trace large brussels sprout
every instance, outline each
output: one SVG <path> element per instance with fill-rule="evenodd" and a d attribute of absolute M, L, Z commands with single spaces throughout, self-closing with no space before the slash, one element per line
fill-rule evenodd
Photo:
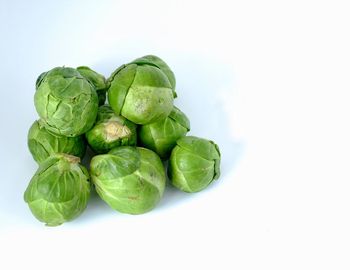
<path fill-rule="evenodd" d="M 138 63 L 131 63 L 120 67 L 111 75 L 109 79 L 108 100 L 110 105 L 116 114 L 120 114 L 129 120 L 137 124 L 146 124 L 166 118 L 171 112 L 173 105 L 173 95 L 172 86 L 168 78 L 162 70 L 154 65 Z"/>
<path fill-rule="evenodd" d="M 36 218 L 50 226 L 56 226 L 73 219 L 83 212 L 87 205 L 90 194 L 90 189 L 89 174 L 85 167 L 79 164 L 80 158 L 65 154 L 55 154 L 40 164 L 39 168 L 31 180 L 24 194 L 24 199 L 28 204 L 31 211 Z"/>
<path fill-rule="evenodd" d="M 108 105 L 104 105 L 99 108 L 96 123 L 92 129 L 86 133 L 86 137 L 89 144 L 94 151 L 98 153 L 105 153 L 115 147 L 123 145 L 136 145 L 136 124 L 133 123 L 125 118 L 121 116 L 116 115 L 112 109 Z"/>
<path fill-rule="evenodd" d="M 83 158 L 86 148 L 86 144 L 83 136 L 71 137 L 60 136 L 49 132 L 44 126 L 41 121 L 35 121 L 29 130 L 28 135 L 28 146 L 31 153 L 34 159 L 39 163 L 43 162 L 45 160 L 51 155 L 55 153 L 64 153 L 69 154 Z"/>
<path fill-rule="evenodd" d="M 163 159 L 168 158 L 178 139 L 186 134 L 190 129 L 190 124 L 189 120 L 184 113 L 174 106 L 172 111 L 168 117 L 162 120 L 145 125 L 139 127 L 139 139 L 142 145 L 154 151 Z"/>
<path fill-rule="evenodd" d="M 93 86 L 94 86 L 98 96 L 99 104 L 100 105 L 101 105 L 105 104 L 107 88 L 107 82 L 104 76 L 94 71 L 88 67 L 86 66 L 79 66 L 81 67 L 77 67 L 78 72 L 85 78 L 90 81 Z"/>
<path fill-rule="evenodd" d="M 163 195 L 166 181 L 164 167 L 159 157 L 153 151 L 140 147 L 123 146 L 112 149 L 108 154 L 98 155 L 92 158 L 90 166 L 91 179 L 95 186 L 97 192 L 100 196 L 109 206 L 118 211 L 131 214 L 140 214 L 149 211 L 155 207 Z"/>
<path fill-rule="evenodd" d="M 196 192 L 201 190 L 208 186 L 215 179 L 219 178 L 220 172 L 220 152 L 218 147 L 214 142 L 204 139 L 192 136 L 186 136 L 188 137 L 183 137 L 177 141 L 177 144 L 172 151 L 169 162 L 168 174 L 171 182 L 176 187 L 186 192 Z"/>
<path fill-rule="evenodd" d="M 175 90 L 176 85 L 176 81 L 175 76 L 173 72 L 167 64 L 160 58 L 156 56 L 152 55 L 146 55 L 131 62 L 141 65 L 153 65 L 157 67 L 163 71 L 163 72 L 167 77 L 171 85 L 173 92 L 174 98 L 177 96 Z"/>
<path fill-rule="evenodd" d="M 82 134 L 89 130 L 93 125 L 96 118 L 98 106 L 98 98 L 95 90 L 92 84 L 81 75 L 76 69 L 65 67 L 57 67 L 39 76 L 37 83 L 37 88 L 34 99 L 36 109 L 44 124 L 47 130 L 56 134 L 70 137 L 74 137 Z"/>

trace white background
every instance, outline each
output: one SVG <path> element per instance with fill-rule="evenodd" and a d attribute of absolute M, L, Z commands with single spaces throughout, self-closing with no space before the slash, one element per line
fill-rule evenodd
<path fill-rule="evenodd" d="M 0 102 L 1 127 L 0 225 L 0 269 L 128 269 L 350 269 L 350 133 L 349 129 L 350 111 L 350 11 L 347 1 L 298 1 L 61 1 L 1 1 L 0 12 Z M 107 76 L 119 65 L 146 54 L 156 54 L 168 62 L 177 76 L 178 105 L 191 119 L 192 129 L 191 134 L 216 140 L 222 151 L 222 177 L 206 190 L 197 194 L 184 194 L 170 187 L 158 207 L 148 214 L 136 216 L 123 215 L 113 211 L 94 195 L 87 209 L 78 219 L 55 228 L 47 227 L 35 220 L 23 200 L 23 192 L 37 167 L 27 149 L 26 138 L 28 128 L 37 117 L 33 102 L 35 80 L 40 73 L 56 66 L 70 66 L 87 65 Z"/>

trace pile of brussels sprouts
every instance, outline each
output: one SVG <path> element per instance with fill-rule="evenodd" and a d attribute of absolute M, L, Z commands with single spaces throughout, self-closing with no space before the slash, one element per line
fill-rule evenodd
<path fill-rule="evenodd" d="M 24 194 L 24 199 L 35 217 L 50 226 L 56 226 L 73 219 L 83 212 L 88 203 L 91 187 L 95 188 L 99 196 L 112 208 L 122 213 L 141 214 L 152 210 L 162 198 L 166 184 L 166 169 L 170 181 L 174 186 L 185 192 L 197 192 L 207 187 L 211 182 L 220 176 L 220 154 L 218 146 L 212 141 L 197 137 L 186 135 L 190 128 L 190 121 L 183 112 L 173 105 L 173 101 L 176 96 L 174 74 L 166 63 L 156 56 L 149 55 L 137 59 L 116 69 L 107 80 L 101 75 L 87 67 L 83 66 L 77 68 L 57 67 L 40 75 L 37 80 L 34 100 L 39 119 L 32 124 L 28 134 L 28 147 L 39 167 L 30 182 Z M 87 145 L 96 155 L 91 158 L 89 170 L 80 163 L 85 154 Z"/>

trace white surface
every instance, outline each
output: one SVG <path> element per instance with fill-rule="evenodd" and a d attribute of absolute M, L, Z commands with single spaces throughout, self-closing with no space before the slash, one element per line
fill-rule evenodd
<path fill-rule="evenodd" d="M 350 184 L 349 79 L 350 69 L 349 8 L 346 1 L 109 1 L 14 1 L 1 1 L 0 15 L 1 135 L 0 242 L 0 269 L 144 269 L 284 269 L 350 269 L 350 238 Z M 222 149 L 222 177 L 208 189 L 198 194 L 188 195 L 169 188 L 159 206 L 151 213 L 139 216 L 122 215 L 111 210 L 94 195 L 87 210 L 76 220 L 55 228 L 46 227 L 34 219 L 22 198 L 26 186 L 37 167 L 27 150 L 26 137 L 28 128 L 37 117 L 33 103 L 35 79 L 41 72 L 60 65 L 73 66 L 88 65 L 107 76 L 121 64 L 148 53 L 159 55 L 167 61 L 177 76 L 179 98 L 175 102 L 190 116 L 193 134 L 214 139 Z"/>

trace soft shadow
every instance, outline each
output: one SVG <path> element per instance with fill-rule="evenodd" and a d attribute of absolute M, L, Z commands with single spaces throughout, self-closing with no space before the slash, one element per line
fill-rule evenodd
<path fill-rule="evenodd" d="M 88 170 L 90 167 L 90 163 L 92 158 L 96 155 L 93 151 L 89 146 L 87 146 L 85 155 L 84 157 L 81 161 L 82 165 L 84 165 Z"/>

